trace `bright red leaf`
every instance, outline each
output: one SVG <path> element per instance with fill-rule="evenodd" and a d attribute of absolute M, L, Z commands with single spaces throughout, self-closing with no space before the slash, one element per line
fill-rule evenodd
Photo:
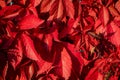
<path fill-rule="evenodd" d="M 24 30 L 29 29 L 36 28 L 41 24 L 43 23 L 43 20 L 42 20 L 37 17 L 33 15 L 29 15 L 24 17 L 23 18 L 18 24 L 18 28 L 19 26 L 20 30 Z"/>
<path fill-rule="evenodd" d="M 39 61 L 40 60 L 40 56 L 39 55 L 35 49 L 34 46 L 33 41 L 28 35 L 23 33 L 20 38 L 20 39 L 22 42 L 22 43 L 24 50 L 24 55 L 29 58 L 33 60 L 35 60 Z"/>

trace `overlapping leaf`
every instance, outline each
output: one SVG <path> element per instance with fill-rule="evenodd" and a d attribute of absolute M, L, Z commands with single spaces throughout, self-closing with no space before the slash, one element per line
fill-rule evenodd
<path fill-rule="evenodd" d="M 19 26 L 20 30 L 24 30 L 29 29 L 36 28 L 41 24 L 43 23 L 43 20 L 42 20 L 37 17 L 33 15 L 27 15 L 29 16 L 25 16 L 18 24 L 18 28 Z"/>
<path fill-rule="evenodd" d="M 35 60 L 39 61 L 40 57 L 36 50 L 35 50 L 33 42 L 31 38 L 26 34 L 22 34 L 20 38 L 21 41 L 24 48 L 24 55 L 29 58 L 33 60 Z"/>
<path fill-rule="evenodd" d="M 13 45 L 9 47 L 11 47 L 8 51 L 8 58 L 14 69 L 19 65 L 23 57 L 23 51 L 21 43 L 22 42 L 18 39 L 16 40 L 11 44 Z"/>
<path fill-rule="evenodd" d="M 0 64 L 0 80 L 11 80 L 118 80 L 120 77 L 120 36 L 119 38 L 120 30 L 120 0 L 1 0 L 0 3 Z"/>

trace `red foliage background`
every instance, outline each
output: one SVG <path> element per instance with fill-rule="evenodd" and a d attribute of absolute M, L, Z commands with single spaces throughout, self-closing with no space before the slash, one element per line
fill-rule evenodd
<path fill-rule="evenodd" d="M 0 0 L 0 80 L 120 80 L 120 0 Z"/>

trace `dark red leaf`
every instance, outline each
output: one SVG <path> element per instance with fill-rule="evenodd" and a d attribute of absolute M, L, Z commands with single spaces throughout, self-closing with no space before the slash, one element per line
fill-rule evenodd
<path fill-rule="evenodd" d="M 11 47 L 8 51 L 8 58 L 14 69 L 16 69 L 16 68 L 20 63 L 23 57 L 23 51 L 21 43 L 22 42 L 18 39 L 13 42 Z"/>

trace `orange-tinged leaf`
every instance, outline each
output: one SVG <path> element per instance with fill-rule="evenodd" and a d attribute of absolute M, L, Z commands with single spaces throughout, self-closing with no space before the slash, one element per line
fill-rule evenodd
<path fill-rule="evenodd" d="M 103 25 L 106 26 L 108 24 L 109 20 L 109 14 L 108 10 L 104 5 L 102 8 L 99 16 L 101 21 L 102 21 Z"/>
<path fill-rule="evenodd" d="M 61 57 L 62 67 L 62 75 L 66 80 L 69 79 L 69 78 L 71 74 L 72 67 L 72 63 L 71 58 L 69 54 L 65 48 L 64 47 L 61 53 Z"/>
<path fill-rule="evenodd" d="M 118 12 L 113 5 L 110 5 L 108 8 L 110 12 L 112 15 L 113 16 L 119 16 L 119 13 Z"/>
<path fill-rule="evenodd" d="M 32 77 L 35 71 L 34 70 L 34 66 L 35 65 L 31 64 L 30 65 L 26 67 L 26 69 L 27 75 L 29 80 L 33 78 Z"/>
<path fill-rule="evenodd" d="M 97 80 L 103 80 L 103 75 L 100 73 L 98 73 L 98 77 Z"/>
<path fill-rule="evenodd" d="M 55 0 L 52 5 L 50 9 L 50 13 L 51 17 L 49 19 L 53 18 L 64 19 L 65 16 L 69 16 L 70 18 L 74 18 L 74 7 L 71 1 L 69 0 Z"/>
<path fill-rule="evenodd" d="M 29 15 L 22 18 L 22 19 L 18 24 L 18 25 L 20 29 L 20 30 L 24 30 L 29 29 L 36 28 L 41 24 L 43 23 L 43 20 L 42 20 L 37 17 L 33 15 Z"/>
<path fill-rule="evenodd" d="M 115 5 L 115 7 L 118 11 L 120 14 L 120 0 L 118 0 Z"/>
<path fill-rule="evenodd" d="M 65 5 L 67 17 L 68 15 L 70 18 L 74 18 L 74 8 L 73 4 L 71 0 L 63 0 L 65 4 L 64 7 Z"/>
<path fill-rule="evenodd" d="M 25 50 L 24 55 L 29 58 L 33 60 L 38 60 L 36 61 L 40 60 L 40 57 L 36 50 L 35 51 L 34 45 L 32 40 L 28 35 L 23 33 L 21 36 L 21 40 Z"/>
<path fill-rule="evenodd" d="M 48 12 L 50 10 L 51 6 L 54 1 L 55 0 L 43 0 L 41 4 L 40 11 L 43 12 Z"/>
<path fill-rule="evenodd" d="M 55 18 L 57 18 L 62 19 L 64 14 L 63 13 L 64 9 L 63 5 L 64 7 L 63 2 L 62 0 L 55 0 L 52 5 L 50 9 L 50 15 L 54 17 Z"/>
<path fill-rule="evenodd" d="M 34 0 L 34 5 L 35 7 L 39 5 L 42 0 Z"/>
<path fill-rule="evenodd" d="M 46 44 L 49 51 L 51 51 L 52 45 L 52 41 L 53 43 L 52 39 L 53 40 L 51 35 L 50 34 L 46 34 L 48 35 L 45 35 L 45 37 L 44 41 Z"/>
<path fill-rule="evenodd" d="M 6 5 L 5 1 L 1 0 L 0 3 L 0 7 L 5 7 Z"/>

